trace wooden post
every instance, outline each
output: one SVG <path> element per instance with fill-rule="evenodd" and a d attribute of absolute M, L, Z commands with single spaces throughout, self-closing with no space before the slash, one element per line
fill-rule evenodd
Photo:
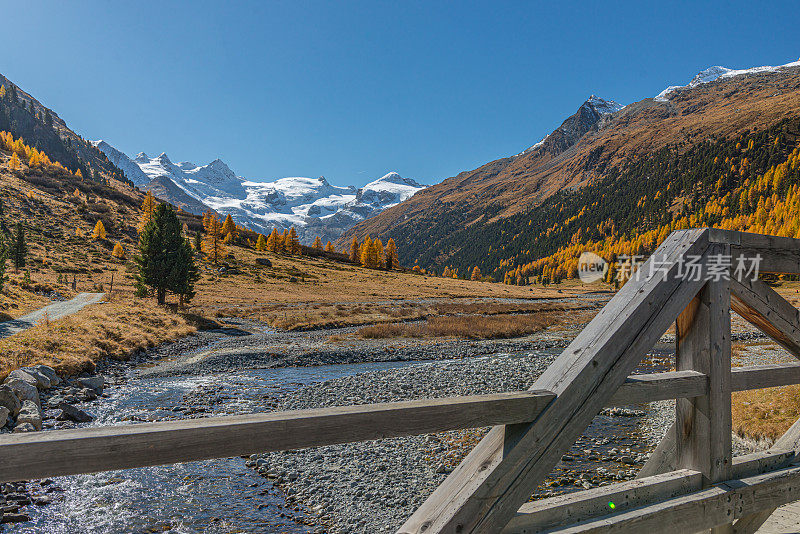
<path fill-rule="evenodd" d="M 676 320 L 676 369 L 681 370 L 692 370 L 704 373 L 709 377 L 709 390 L 706 396 L 676 400 L 676 462 L 678 468 L 697 470 L 703 474 L 703 483 L 707 486 L 730 478 L 732 461 L 731 440 L 731 358 L 730 335 L 730 285 L 728 280 L 708 281 L 698 295 Z M 732 527 L 728 525 L 711 530 L 715 533 L 732 532 Z"/>
<path fill-rule="evenodd" d="M 107 293 L 111 294 L 113 292 L 114 274 L 116 273 L 112 272 L 111 275 L 111 279 L 110 283 L 109 292 Z"/>

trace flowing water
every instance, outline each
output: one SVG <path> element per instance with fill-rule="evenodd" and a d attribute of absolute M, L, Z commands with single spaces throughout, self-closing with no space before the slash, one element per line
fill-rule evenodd
<path fill-rule="evenodd" d="M 181 464 L 57 478 L 52 482 L 64 489 L 49 506 L 28 508 L 33 521 L 8 527 L 10 532 L 66 534 L 92 532 L 102 533 L 195 532 L 253 532 L 275 534 L 311 533 L 316 528 L 303 525 L 303 510 L 288 509 L 280 492 L 267 480 L 245 465 L 245 458 L 229 458 Z M 285 395 L 308 384 L 348 375 L 420 364 L 426 362 L 382 362 L 314 367 L 249 370 L 193 377 L 137 377 L 134 373 L 123 384 L 107 387 L 109 396 L 80 406 L 96 416 L 93 426 L 124 424 L 132 422 L 183 418 L 189 413 L 200 412 L 202 416 L 268 411 Z M 609 444 L 604 444 L 601 449 L 636 444 L 635 432 L 641 418 L 598 417 L 584 438 L 615 437 Z M 577 457 L 576 462 L 564 467 L 574 473 L 598 467 Z"/>

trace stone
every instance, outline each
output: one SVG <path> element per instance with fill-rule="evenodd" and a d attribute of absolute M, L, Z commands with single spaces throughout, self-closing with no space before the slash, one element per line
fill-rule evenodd
<path fill-rule="evenodd" d="M 0 406 L 0 428 L 1 428 L 6 425 L 10 411 L 7 407 L 3 406 Z"/>
<path fill-rule="evenodd" d="M 77 396 L 79 400 L 84 401 L 89 401 L 93 400 L 97 398 L 97 394 L 94 389 L 85 388 L 78 392 Z"/>
<path fill-rule="evenodd" d="M 38 388 L 38 384 L 39 382 L 35 376 L 23 369 L 18 369 L 11 371 L 5 381 L 7 383 L 14 379 L 22 380 L 23 381 Z"/>
<path fill-rule="evenodd" d="M 3 514 L 1 522 L 4 523 L 18 523 L 30 521 L 31 519 L 27 514 L 23 513 L 7 513 Z"/>
<path fill-rule="evenodd" d="M 78 384 L 83 388 L 87 388 L 92 390 L 98 395 L 102 394 L 105 381 L 103 375 L 98 375 L 93 377 L 79 378 L 77 380 Z"/>
<path fill-rule="evenodd" d="M 30 368 L 26 367 L 21 370 L 25 372 L 36 379 L 37 383 L 36 385 L 39 390 L 45 390 L 51 388 L 52 384 L 48 376 L 42 373 L 34 368 Z"/>
<path fill-rule="evenodd" d="M 0 405 L 8 409 L 11 416 L 16 416 L 21 408 L 21 403 L 14 390 L 7 385 L 0 385 Z"/>
<path fill-rule="evenodd" d="M 66 421 L 68 420 L 81 423 L 84 422 L 89 422 L 93 420 L 93 417 L 82 410 L 67 403 L 63 403 L 58 407 L 62 410 L 56 417 L 57 420 L 62 421 Z"/>
<path fill-rule="evenodd" d="M 32 432 L 36 431 L 36 429 L 32 424 L 28 423 L 24 423 L 20 424 L 17 424 L 14 428 L 13 432 L 16 433 Z"/>
<path fill-rule="evenodd" d="M 260 257 L 255 260 L 256 264 L 268 267 L 272 267 L 272 263 L 268 258 L 264 258 Z"/>
<path fill-rule="evenodd" d="M 22 402 L 22 407 L 16 420 L 18 425 L 29 423 L 38 431 L 42 429 L 42 415 L 40 407 L 30 400 L 26 400 Z"/>
<path fill-rule="evenodd" d="M 51 386 L 56 386 L 60 385 L 62 381 L 58 376 L 55 370 L 51 367 L 44 365 L 36 365 L 31 368 L 34 369 L 40 373 L 44 375 L 50 380 Z"/>
<path fill-rule="evenodd" d="M 17 378 L 6 379 L 5 385 L 6 385 L 12 389 L 20 402 L 27 400 L 34 402 L 37 406 L 41 406 L 38 390 L 34 385 Z"/>

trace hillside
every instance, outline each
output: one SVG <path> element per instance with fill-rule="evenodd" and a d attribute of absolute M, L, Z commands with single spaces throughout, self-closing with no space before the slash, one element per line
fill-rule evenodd
<path fill-rule="evenodd" d="M 722 155 L 731 147 L 717 144 L 732 141 L 732 146 L 772 127 L 785 132 L 776 151 L 748 157 L 745 172 L 732 173 L 720 165 L 693 173 L 693 180 L 716 184 L 720 173 L 729 175 L 719 192 L 725 193 L 738 186 L 752 174 L 764 172 L 794 148 L 793 125 L 783 121 L 800 116 L 800 67 L 795 64 L 782 68 L 735 72 L 724 69 L 680 87 L 673 87 L 654 98 L 648 98 L 608 113 L 590 113 L 600 100 L 593 96 L 544 141 L 517 155 L 494 161 L 472 171 L 467 171 L 424 190 L 407 201 L 357 225 L 339 241 L 368 236 L 394 239 L 403 255 L 416 258 L 422 266 L 440 271 L 448 265 L 465 269 L 478 264 L 482 271 L 502 280 L 510 270 L 554 253 L 572 240 L 576 230 L 555 235 L 551 229 L 598 206 L 619 215 L 635 212 L 643 194 L 654 194 L 646 173 L 636 173 L 636 162 L 662 158 L 681 158 L 681 169 L 691 162 L 691 148 L 711 143 L 718 154 L 703 151 L 704 157 Z M 587 192 L 585 197 L 571 197 L 578 190 L 592 191 L 601 184 L 616 195 L 614 203 Z M 682 175 L 668 166 L 657 185 L 662 188 Z M 673 200 L 696 192 L 684 182 L 669 197 Z M 648 219 L 623 223 L 614 218 L 614 224 L 646 224 Z M 706 189 L 705 194 L 718 192 Z"/>

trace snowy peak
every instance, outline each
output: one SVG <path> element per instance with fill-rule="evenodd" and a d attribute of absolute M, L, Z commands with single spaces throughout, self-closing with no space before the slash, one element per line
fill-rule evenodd
<path fill-rule="evenodd" d="M 592 94 L 583 105 L 593 110 L 600 115 L 610 114 L 618 111 L 626 107 L 612 100 L 605 100 Z"/>
<path fill-rule="evenodd" d="M 669 86 L 655 97 L 654 100 L 662 102 L 668 101 L 671 94 L 677 90 L 695 87 L 699 85 L 711 82 L 721 78 L 727 78 L 741 75 L 771 72 L 775 72 L 785 68 L 800 66 L 800 61 L 796 61 L 778 66 L 763 66 L 744 69 L 732 69 L 721 66 L 713 66 L 701 71 L 693 77 L 687 85 L 680 86 L 678 85 Z"/>
<path fill-rule="evenodd" d="M 173 163 L 165 152 L 154 158 L 141 151 L 133 160 L 104 141 L 96 141 L 95 145 L 135 183 L 153 191 L 154 195 L 198 214 L 210 207 L 222 215 L 230 214 L 236 223 L 261 233 L 269 233 L 272 228 L 286 228 L 295 226 L 302 241 L 310 244 L 318 234 L 324 241 L 337 239 L 344 231 L 362 220 L 409 198 L 423 187 L 411 178 L 404 178 L 395 172 L 391 172 L 359 189 L 353 186 L 343 187 L 331 185 L 324 177 L 287 177 L 269 181 L 250 181 L 237 176 L 224 161 L 218 158 L 205 165 L 199 166 L 189 162 Z"/>

